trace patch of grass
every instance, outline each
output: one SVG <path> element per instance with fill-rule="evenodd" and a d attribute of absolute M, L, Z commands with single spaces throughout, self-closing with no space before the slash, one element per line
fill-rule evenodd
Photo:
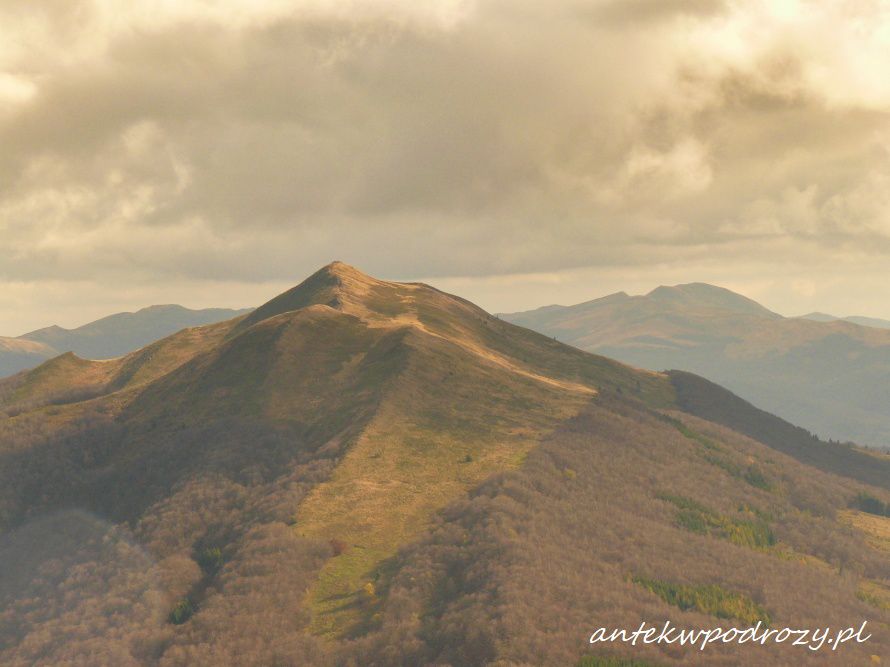
<path fill-rule="evenodd" d="M 747 468 L 742 476 L 745 481 L 752 486 L 767 491 L 773 491 L 773 484 L 763 473 L 758 466 L 752 464 Z"/>
<path fill-rule="evenodd" d="M 864 580 L 860 582 L 856 595 L 859 599 L 876 608 L 886 611 L 890 611 L 890 585 L 874 580 Z"/>
<path fill-rule="evenodd" d="M 729 591 L 717 585 L 701 585 L 695 586 L 662 581 L 643 577 L 633 577 L 632 581 L 653 593 L 666 602 L 684 611 L 693 610 L 719 618 L 734 619 L 753 625 L 760 621 L 766 625 L 770 624 L 770 617 L 765 609 L 743 594 Z"/>
<path fill-rule="evenodd" d="M 366 593 L 368 585 L 374 586 L 383 568 L 383 563 L 395 553 L 387 549 L 371 549 L 355 546 L 344 551 L 330 560 L 322 570 L 310 597 L 313 615 L 311 629 L 315 634 L 332 637 L 351 634 L 367 625 L 374 609 L 378 605 L 369 604 Z"/>
<path fill-rule="evenodd" d="M 168 622 L 175 625 L 181 625 L 190 619 L 196 610 L 195 606 L 191 600 L 187 598 L 182 598 L 174 607 L 168 616 Z"/>
<path fill-rule="evenodd" d="M 693 532 L 716 536 L 729 541 L 737 545 L 752 548 L 767 548 L 776 545 L 776 539 L 768 524 L 762 517 L 752 512 L 757 518 L 752 520 L 746 519 L 731 518 L 713 511 L 694 500 L 681 496 L 666 494 L 656 496 L 674 505 L 677 509 L 676 520 L 678 525 Z"/>
<path fill-rule="evenodd" d="M 371 288 L 369 293 L 364 298 L 364 305 L 370 310 L 385 317 L 396 318 L 408 311 L 406 304 L 412 295 L 412 289 L 390 284 L 385 286 L 378 285 Z"/>
<path fill-rule="evenodd" d="M 203 573 L 207 576 L 214 576 L 223 565 L 223 557 L 221 549 L 217 547 L 203 549 L 198 555 L 197 562 Z"/>
<path fill-rule="evenodd" d="M 863 512 L 849 511 L 842 511 L 840 516 L 865 534 L 866 540 L 870 546 L 880 551 L 890 554 L 890 517 L 879 516 Z"/>
<path fill-rule="evenodd" d="M 701 445 L 706 449 L 712 451 L 723 451 L 723 447 L 719 445 L 712 440 L 688 427 L 681 421 L 670 417 L 666 417 L 675 427 L 685 437 L 694 441 Z"/>
<path fill-rule="evenodd" d="M 782 544 L 773 551 L 773 555 L 783 560 L 800 563 L 808 567 L 816 568 L 820 570 L 824 573 L 836 573 L 837 569 L 824 560 L 810 554 L 800 552 L 795 550 L 787 544 Z"/>

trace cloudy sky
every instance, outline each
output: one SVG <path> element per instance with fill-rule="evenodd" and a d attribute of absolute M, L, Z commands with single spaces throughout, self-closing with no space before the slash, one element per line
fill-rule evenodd
<path fill-rule="evenodd" d="M 172 301 L 191 306 L 254 306 L 335 258 L 384 278 L 426 280 L 499 311 L 581 301 L 621 289 L 636 293 L 658 285 L 702 280 L 736 289 L 787 315 L 813 310 L 890 317 L 890 2 L 883 0 L 284 0 L 0 0 L 0 333 L 12 336 L 45 324 L 76 325 L 110 312 Z"/>

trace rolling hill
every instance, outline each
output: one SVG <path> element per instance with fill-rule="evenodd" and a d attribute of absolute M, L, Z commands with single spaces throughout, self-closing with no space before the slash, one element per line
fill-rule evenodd
<path fill-rule="evenodd" d="M 499 320 L 470 303 L 422 284 L 379 281 L 336 262 L 246 316 L 180 332 L 117 360 L 89 362 L 69 353 L 0 384 L 0 512 L 0 665 L 534 665 L 617 664 L 606 660 L 633 658 L 652 665 L 822 664 L 826 656 L 788 645 L 691 647 L 643 645 L 589 646 L 587 639 L 598 626 L 637 628 L 642 620 L 705 628 L 722 624 L 812 627 L 873 624 L 873 639 L 839 649 L 850 665 L 890 654 L 890 571 L 884 539 L 890 490 L 890 458 L 819 440 L 695 376 L 641 371 Z"/>
<path fill-rule="evenodd" d="M 785 318 L 744 297 L 718 287 L 699 283 L 657 288 L 645 296 L 631 296 L 621 293 L 572 306 L 550 306 L 527 312 L 501 315 L 503 319 L 535 330 L 585 350 L 598 353 L 641 367 L 653 369 L 680 369 L 702 375 L 767 410 L 828 438 L 879 447 L 890 445 L 890 331 L 845 321 L 808 318 Z"/>
<path fill-rule="evenodd" d="M 15 338 L 0 338 L 0 377 L 4 377 L 28 368 L 32 368 L 44 361 L 65 352 L 72 352 L 85 359 L 109 359 L 129 353 L 184 328 L 205 325 L 229 319 L 247 313 L 249 309 L 241 310 L 221 309 L 217 308 L 194 310 L 177 305 L 159 305 L 145 308 L 135 312 L 118 313 L 73 329 L 52 326 L 34 331 Z"/>

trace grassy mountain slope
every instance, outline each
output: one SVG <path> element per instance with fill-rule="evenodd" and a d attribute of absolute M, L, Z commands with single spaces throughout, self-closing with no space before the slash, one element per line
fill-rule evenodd
<path fill-rule="evenodd" d="M 0 411 L 17 414 L 28 409 L 51 404 L 71 404 L 90 398 L 104 396 L 115 391 L 141 385 L 163 376 L 201 351 L 221 340 L 236 323 L 238 319 L 215 324 L 183 330 L 118 359 L 100 361 L 83 359 L 70 352 L 51 359 L 33 370 L 20 373 L 0 380 Z"/>
<path fill-rule="evenodd" d="M 890 331 L 841 321 L 815 321 L 799 318 L 783 318 L 741 296 L 716 287 L 696 284 L 659 288 L 644 296 L 615 295 L 569 307 L 553 306 L 524 313 L 502 315 L 504 319 L 541 332 L 578 347 L 645 368 L 661 369 L 676 368 L 701 375 L 726 387 L 755 404 L 831 439 L 854 441 L 873 446 L 890 445 L 890 413 L 885 409 L 890 402 Z"/>
<path fill-rule="evenodd" d="M 246 317 L 174 335 L 120 360 L 92 363 L 67 354 L 0 387 L 0 476 L 0 557 L 17 565 L 0 573 L 0 664 L 226 665 L 231 664 L 571 664 L 591 650 L 585 641 L 595 623 L 674 618 L 681 624 L 713 624 L 721 614 L 767 614 L 778 622 L 839 622 L 867 614 L 879 624 L 889 621 L 876 602 L 890 578 L 878 531 L 856 508 L 860 496 L 886 502 L 886 492 L 838 464 L 834 475 L 681 410 L 684 389 L 669 375 L 637 370 L 496 319 L 468 302 L 423 285 L 382 282 L 336 262 Z M 702 585 L 711 595 L 701 608 L 679 611 L 652 592 Z M 696 651 L 639 654 L 665 664 L 694 664 Z M 889 650 L 884 638 L 846 654 L 857 659 Z M 734 664 L 731 649 L 715 649 L 706 664 Z M 53 399 L 69 387 L 88 388 L 88 396 Z"/>

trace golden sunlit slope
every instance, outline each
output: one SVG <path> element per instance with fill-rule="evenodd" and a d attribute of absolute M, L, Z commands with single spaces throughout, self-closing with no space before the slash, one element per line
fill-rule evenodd
<path fill-rule="evenodd" d="M 169 372 L 199 352 L 206 349 L 222 338 L 238 319 L 220 323 L 186 329 L 117 359 L 98 361 L 83 359 L 70 352 L 54 357 L 34 369 L 0 380 L 0 411 L 19 413 L 27 409 L 52 403 L 65 404 L 96 397 L 149 382 Z"/>
<path fill-rule="evenodd" d="M 538 377 L 540 381 L 591 388 L 604 384 L 639 393 L 652 402 L 670 403 L 672 397 L 664 375 L 638 371 L 605 358 L 581 353 L 548 338 L 501 321 L 466 300 L 418 283 L 397 283 L 375 279 L 341 262 L 334 262 L 314 274 L 298 286 L 265 304 L 243 319 L 233 330 L 233 335 L 273 315 L 293 311 L 312 304 L 325 305 L 358 318 L 368 327 L 410 327 L 427 335 L 442 338 L 509 371 Z"/>

